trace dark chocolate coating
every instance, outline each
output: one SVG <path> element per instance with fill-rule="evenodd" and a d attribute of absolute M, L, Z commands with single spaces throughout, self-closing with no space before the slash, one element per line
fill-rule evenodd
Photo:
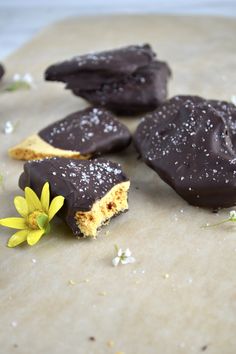
<path fill-rule="evenodd" d="M 71 229 L 75 236 L 82 236 L 75 221 L 75 215 L 77 211 L 89 211 L 95 202 L 103 197 L 116 185 L 123 182 L 128 181 L 119 164 L 104 159 L 86 160 L 74 160 L 62 158 L 50 158 L 52 159 L 36 160 L 25 163 L 24 167 L 24 171 L 21 175 L 19 181 L 20 188 L 23 189 L 27 186 L 31 187 L 36 193 L 40 197 L 41 190 L 45 182 L 49 182 L 50 185 L 51 199 L 57 195 L 61 195 L 65 197 L 64 205 L 58 215 L 62 218 Z"/>
<path fill-rule="evenodd" d="M 167 82 L 170 72 L 166 63 L 158 61 L 153 63 L 148 66 L 139 69 L 133 74 L 128 76 L 122 80 L 101 86 L 101 88 L 94 90 L 83 90 L 71 89 L 76 94 L 95 104 L 104 106 L 120 115 L 134 115 L 153 110 L 161 103 L 164 102 L 167 96 Z"/>
<path fill-rule="evenodd" d="M 40 131 L 38 134 L 42 139 L 54 147 L 66 150 L 79 151 L 82 155 L 91 154 L 98 154 L 116 151 L 126 148 L 131 143 L 131 135 L 127 127 L 125 126 L 108 111 L 102 108 L 98 108 L 92 107 L 72 114 L 61 120 L 54 123 Z"/>
<path fill-rule="evenodd" d="M 100 88 L 101 81 L 105 84 L 113 82 L 114 78 L 124 78 L 128 75 L 133 73 L 141 67 L 147 66 L 153 61 L 156 56 L 149 45 L 138 46 L 136 45 L 126 47 L 113 50 L 105 51 L 98 53 L 93 53 L 75 57 L 70 60 L 68 60 L 49 66 L 45 73 L 45 79 L 49 81 L 59 81 L 69 83 L 78 89 L 91 90 Z"/>
<path fill-rule="evenodd" d="M 176 96 L 156 110 L 143 118 L 136 131 L 134 139 L 136 148 L 148 166 L 155 170 L 161 178 L 173 188 L 177 193 L 191 204 L 203 207 L 215 208 L 232 206 L 236 204 L 236 107 L 232 104 L 225 102 L 213 100 L 206 100 L 200 97 L 192 96 Z"/>
<path fill-rule="evenodd" d="M 0 80 L 2 78 L 5 72 L 4 67 L 3 68 L 2 64 L 0 64 Z"/>
<path fill-rule="evenodd" d="M 171 74 L 169 67 L 165 62 L 161 62 L 155 59 L 155 54 L 149 44 L 141 46 L 135 45 L 99 53 L 78 56 L 70 60 L 50 66 L 45 73 L 45 79 L 49 81 L 61 81 L 67 84 L 66 88 L 72 90 L 74 94 L 84 98 L 96 105 L 101 105 L 119 114 L 136 114 L 155 109 L 161 103 L 167 98 L 167 83 L 168 79 Z"/>

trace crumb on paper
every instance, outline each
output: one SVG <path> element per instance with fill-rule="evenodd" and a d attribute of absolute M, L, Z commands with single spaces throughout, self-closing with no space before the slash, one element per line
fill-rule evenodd
<path fill-rule="evenodd" d="M 103 291 L 99 292 L 99 295 L 104 296 L 108 295 L 107 294 L 107 292 L 106 291 Z"/>
<path fill-rule="evenodd" d="M 84 281 L 85 283 L 89 283 L 90 281 L 90 279 L 86 278 Z"/>
<path fill-rule="evenodd" d="M 68 283 L 70 284 L 68 285 L 75 285 L 77 283 L 75 281 L 71 279 L 71 281 L 70 279 Z"/>
<path fill-rule="evenodd" d="M 193 280 L 190 276 L 187 280 L 189 284 L 192 284 Z"/>
<path fill-rule="evenodd" d="M 114 347 L 114 341 L 112 340 L 108 340 L 107 342 L 107 346 L 110 348 Z"/>
<path fill-rule="evenodd" d="M 147 272 L 146 271 L 145 269 L 135 269 L 131 272 L 134 274 L 141 275 L 143 275 Z"/>
<path fill-rule="evenodd" d="M 208 347 L 208 345 L 205 345 L 201 347 L 201 351 L 205 351 Z"/>
<path fill-rule="evenodd" d="M 95 341 L 96 340 L 94 336 L 90 336 L 89 339 L 91 341 Z"/>
<path fill-rule="evenodd" d="M 108 236 L 110 232 L 108 229 L 105 233 L 105 236 Z"/>
<path fill-rule="evenodd" d="M 12 327 L 17 327 L 18 324 L 17 321 L 12 321 L 11 323 Z"/>
<path fill-rule="evenodd" d="M 37 262 L 35 258 L 33 258 L 31 259 L 32 263 L 36 264 L 35 263 Z"/>
<path fill-rule="evenodd" d="M 165 273 L 164 275 L 163 273 L 163 278 L 166 279 L 168 279 L 170 277 L 169 273 Z"/>
<path fill-rule="evenodd" d="M 177 215 L 175 213 L 174 215 L 174 221 L 178 221 L 179 220 Z"/>

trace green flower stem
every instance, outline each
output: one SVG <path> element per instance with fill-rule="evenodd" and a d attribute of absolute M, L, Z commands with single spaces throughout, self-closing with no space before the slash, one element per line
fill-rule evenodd
<path fill-rule="evenodd" d="M 222 221 L 214 224 L 208 225 L 201 226 L 203 227 L 201 228 L 206 228 L 213 227 L 223 224 L 227 222 L 232 221 L 231 219 L 226 219 Z"/>
<path fill-rule="evenodd" d="M 14 82 L 10 84 L 9 85 L 5 90 L 11 92 L 19 90 L 29 90 L 31 87 L 27 82 L 23 81 L 17 81 L 15 82 Z"/>

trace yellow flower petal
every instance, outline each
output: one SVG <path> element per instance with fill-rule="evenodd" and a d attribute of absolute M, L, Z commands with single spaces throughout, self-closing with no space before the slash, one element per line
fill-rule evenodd
<path fill-rule="evenodd" d="M 14 199 L 14 204 L 17 211 L 22 217 L 26 217 L 28 214 L 28 206 L 25 198 L 24 198 L 20 196 L 16 196 Z"/>
<path fill-rule="evenodd" d="M 49 209 L 50 197 L 49 183 L 47 182 L 46 182 L 43 187 L 42 189 L 41 196 L 41 203 L 43 211 L 48 212 Z"/>
<path fill-rule="evenodd" d="M 8 247 L 13 248 L 11 247 L 15 247 L 25 241 L 26 241 L 27 237 L 29 231 L 27 230 L 23 230 L 19 231 L 12 235 L 10 239 L 8 241 Z"/>
<path fill-rule="evenodd" d="M 27 238 L 27 240 L 28 244 L 32 246 L 37 243 L 45 232 L 44 230 L 32 230 L 34 231 L 29 231 Z"/>
<path fill-rule="evenodd" d="M 38 197 L 34 191 L 31 188 L 27 187 L 25 189 L 25 196 L 26 200 L 29 210 L 29 212 L 32 212 L 36 210 L 41 210 L 42 208 L 41 203 Z"/>
<path fill-rule="evenodd" d="M 8 218 L 0 219 L 0 225 L 15 229 L 21 229 L 19 230 L 27 229 L 27 224 L 26 226 L 25 219 L 23 218 L 12 217 Z"/>
<path fill-rule="evenodd" d="M 48 214 L 49 218 L 49 221 L 51 221 L 51 220 L 59 210 L 60 210 L 64 203 L 64 199 L 66 199 L 62 196 L 58 196 L 56 197 L 52 200 L 52 201 L 50 205 Z"/>

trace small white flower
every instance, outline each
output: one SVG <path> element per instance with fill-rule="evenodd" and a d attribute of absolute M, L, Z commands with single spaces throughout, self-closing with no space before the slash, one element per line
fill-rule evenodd
<path fill-rule="evenodd" d="M 11 134 L 13 132 L 14 128 L 13 124 L 9 121 L 6 121 L 3 129 L 5 135 L 6 134 Z"/>
<path fill-rule="evenodd" d="M 17 82 L 15 81 L 21 81 L 21 77 L 20 74 L 16 73 L 15 75 L 14 73 L 13 80 L 13 81 Z"/>
<path fill-rule="evenodd" d="M 33 77 L 30 75 L 32 74 L 26 73 L 22 78 L 23 81 L 29 83 L 27 84 L 32 85 L 33 83 Z"/>
<path fill-rule="evenodd" d="M 231 210 L 233 211 L 230 211 L 230 220 L 232 221 L 236 221 L 236 211 L 235 210 Z"/>
<path fill-rule="evenodd" d="M 133 263 L 135 262 L 135 258 L 131 256 L 132 254 L 129 248 L 128 248 L 124 251 L 120 248 L 119 250 L 118 247 L 115 247 L 117 254 L 117 256 L 112 260 L 112 264 L 116 267 L 120 263 L 124 265 L 126 264 Z"/>
<path fill-rule="evenodd" d="M 232 95 L 231 97 L 231 101 L 235 106 L 236 104 L 236 95 Z"/>
<path fill-rule="evenodd" d="M 33 78 L 31 74 L 27 73 L 23 75 L 21 75 L 17 73 L 15 75 L 14 73 L 13 80 L 15 82 L 22 82 L 27 83 L 30 87 L 34 87 L 34 82 Z"/>

